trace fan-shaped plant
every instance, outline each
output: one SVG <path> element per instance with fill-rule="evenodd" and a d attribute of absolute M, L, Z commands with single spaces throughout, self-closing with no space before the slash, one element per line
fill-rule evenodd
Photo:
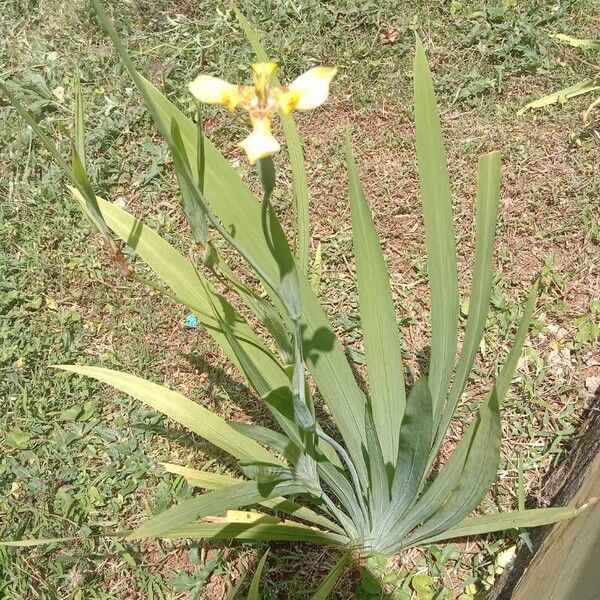
<path fill-rule="evenodd" d="M 128 534 L 129 539 L 161 538 L 288 540 L 327 544 L 366 553 L 394 553 L 412 546 L 510 528 L 547 524 L 575 513 L 571 507 L 471 516 L 497 476 L 501 435 L 500 408 L 510 385 L 534 309 L 536 285 L 529 296 L 508 357 L 454 450 L 436 474 L 431 470 L 468 380 L 484 331 L 492 286 L 492 257 L 500 183 L 500 158 L 497 152 L 483 155 L 479 161 L 476 220 L 476 245 L 466 327 L 459 353 L 459 303 L 451 192 L 439 118 L 431 77 L 421 42 L 417 38 L 414 65 L 414 99 L 417 154 L 431 296 L 431 354 L 428 372 L 407 387 L 403 375 L 402 350 L 388 275 L 370 209 L 362 189 L 348 134 L 345 142 L 362 331 L 364 339 L 368 393 L 362 391 L 308 279 L 308 199 L 302 147 L 293 119 L 281 115 L 292 169 L 297 228 L 295 256 L 269 200 L 277 179 L 270 156 L 258 159 L 258 171 L 265 194 L 258 200 L 225 158 L 202 133 L 200 115 L 196 125 L 137 71 L 99 2 L 94 0 L 96 11 L 168 145 L 180 185 L 182 205 L 195 239 L 206 249 L 207 261 L 196 265 L 145 224 L 112 203 L 95 196 L 85 170 L 81 101 L 77 102 L 77 121 L 72 168 L 65 164 L 53 145 L 15 98 L 10 98 L 61 164 L 72 183 L 71 192 L 91 222 L 107 237 L 110 231 L 133 249 L 164 283 L 167 289 L 156 286 L 192 312 L 261 398 L 274 419 L 269 426 L 227 421 L 177 392 L 130 374 L 92 366 L 62 365 L 61 369 L 100 380 L 160 411 L 235 458 L 245 479 L 169 464 L 164 469 L 209 492 L 183 502 L 147 520 Z M 208 237 L 211 228 L 244 259 L 262 286 L 252 289 L 235 275 Z M 274 343 L 268 343 L 210 281 L 214 276 L 225 282 L 270 334 Z M 243 16 L 238 16 L 261 62 L 268 58 Z M 327 405 L 335 429 L 315 418 L 315 401 Z M 311 372 L 314 389 L 308 386 L 305 369 Z M 238 511 L 241 507 L 261 507 L 257 510 Z"/>

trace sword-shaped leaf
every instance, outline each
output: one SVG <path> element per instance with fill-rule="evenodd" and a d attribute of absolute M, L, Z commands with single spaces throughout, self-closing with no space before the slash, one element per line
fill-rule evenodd
<path fill-rule="evenodd" d="M 344 534 L 344 530 L 338 525 L 326 517 L 306 507 L 284 498 L 274 498 L 260 502 L 261 506 L 278 512 L 282 512 L 340 534 Z M 190 485 L 210 490 L 226 487 L 240 483 L 241 480 L 228 476 L 167 463 L 161 464 L 167 472 L 173 473 L 184 477 Z"/>
<path fill-rule="evenodd" d="M 405 414 L 400 432 L 399 449 L 392 485 L 391 502 L 387 513 L 376 526 L 376 539 L 385 536 L 400 519 L 405 512 L 415 501 L 421 485 L 426 474 L 427 463 L 431 445 L 433 424 L 431 395 L 426 378 L 421 378 L 415 383 L 408 397 Z"/>
<path fill-rule="evenodd" d="M 261 558 L 258 564 L 252 579 L 248 595 L 246 600 L 260 600 L 259 590 L 260 580 L 265 564 L 269 551 L 268 548 Z"/>
<path fill-rule="evenodd" d="M 269 462 L 278 462 L 277 458 L 253 440 L 236 431 L 223 419 L 199 404 L 172 390 L 130 374 L 104 368 L 74 365 L 58 365 L 59 369 L 93 378 L 132 396 L 152 408 L 161 412 L 239 460 L 263 460 Z"/>
<path fill-rule="evenodd" d="M 431 536 L 421 540 L 420 544 L 430 544 L 449 539 L 483 535 L 488 533 L 505 530 L 543 526 L 555 523 L 576 516 L 580 509 L 573 506 L 533 509 L 503 513 L 499 513 L 469 518 L 439 534 Z"/>
<path fill-rule="evenodd" d="M 421 41 L 417 36 L 414 66 L 414 91 L 416 142 L 422 208 L 425 226 L 429 282 L 431 293 L 431 353 L 428 379 L 432 395 L 436 429 L 447 394 L 456 354 L 458 319 L 459 310 L 455 237 L 453 223 L 451 190 L 448 175 L 446 154 L 443 143 L 441 126 L 430 71 Z"/>
<path fill-rule="evenodd" d="M 351 553 L 346 551 L 338 560 L 311 598 L 311 600 L 327 600 L 327 599 L 335 587 L 339 579 L 342 575 L 351 558 Z"/>
<path fill-rule="evenodd" d="M 495 388 L 490 395 L 488 401 L 479 410 L 475 429 L 461 474 L 447 499 L 439 510 L 411 535 L 406 539 L 411 546 L 418 544 L 422 539 L 433 536 L 452 527 L 466 517 L 477 507 L 496 478 L 500 455 L 501 428 L 498 399 Z"/>
<path fill-rule="evenodd" d="M 207 523 L 195 523 L 176 528 L 162 535 L 163 539 L 237 539 L 267 541 L 281 541 L 304 542 L 322 545 L 343 546 L 348 544 L 349 540 L 346 536 L 322 531 L 295 523 L 289 522 L 274 523 L 268 522 L 256 522 L 250 523 L 228 522 L 224 519 L 222 521 Z"/>
<path fill-rule="evenodd" d="M 147 520 L 129 534 L 128 539 L 136 539 L 162 537 L 177 529 L 188 525 L 194 521 L 204 517 L 221 514 L 227 510 L 231 510 L 255 504 L 274 497 L 299 494 L 303 493 L 306 487 L 303 481 L 266 482 L 246 481 L 228 487 L 214 490 L 199 497 L 190 499 L 170 508 Z"/>
<path fill-rule="evenodd" d="M 346 155 L 349 180 L 349 194 L 352 212 L 352 227 L 361 320 L 369 384 L 369 401 L 374 425 L 387 471 L 392 472 L 397 459 L 399 433 L 405 408 L 405 394 L 402 361 L 402 354 L 389 278 L 378 236 L 369 207 L 362 188 L 352 151 L 350 133 L 346 131 Z"/>
<path fill-rule="evenodd" d="M 456 371 L 438 429 L 432 452 L 432 459 L 435 457 L 468 381 L 472 366 L 482 338 L 489 309 L 493 278 L 493 247 L 495 235 L 500 187 L 500 156 L 498 152 L 492 152 L 481 157 L 479 163 L 476 214 L 475 254 L 472 283 L 469 298 L 469 308 L 465 336 Z"/>

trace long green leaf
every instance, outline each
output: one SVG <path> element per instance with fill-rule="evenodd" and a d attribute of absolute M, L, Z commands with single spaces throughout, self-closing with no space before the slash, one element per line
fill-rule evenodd
<path fill-rule="evenodd" d="M 206 216 L 202 206 L 198 203 L 182 170 L 182 166 L 176 161 L 174 161 L 175 170 L 180 188 L 181 196 L 181 204 L 195 242 L 204 246 L 208 241 L 208 226 Z M 186 162 L 185 167 L 191 170 L 191 167 L 187 161 L 187 156 L 179 128 L 176 121 L 172 120 L 171 137 L 173 141 L 178 147 L 182 156 Z M 203 169 L 196 167 L 199 172 Z"/>
<path fill-rule="evenodd" d="M 572 98 L 595 91 L 600 90 L 600 85 L 598 79 L 587 79 L 566 88 L 559 90 L 529 103 L 519 110 L 517 114 L 522 115 L 528 110 L 542 108 L 557 103 L 563 103 Z"/>
<path fill-rule="evenodd" d="M 346 155 L 349 180 L 349 194 L 352 212 L 352 226 L 361 318 L 369 385 L 369 399 L 374 425 L 388 473 L 392 472 L 397 458 L 400 427 L 405 409 L 405 393 L 403 375 L 402 354 L 388 273 L 371 213 L 362 188 L 352 150 L 350 134 L 346 131 Z"/>
<path fill-rule="evenodd" d="M 469 518 L 439 534 L 421 540 L 420 543 L 424 545 L 438 542 L 443 540 L 473 536 L 477 536 L 493 532 L 519 528 L 527 528 L 547 525 L 576 516 L 578 512 L 578 508 L 571 506 L 534 509 L 504 513 L 499 513 Z"/>
<path fill-rule="evenodd" d="M 335 337 L 332 329 L 308 282 L 301 276 L 300 285 L 302 296 L 304 331 L 304 355 L 322 395 L 330 410 L 360 474 L 362 482 L 366 484 L 367 476 L 362 450 L 365 441 L 364 422 L 365 398 L 354 378 L 341 346 Z M 278 278 L 278 266 L 268 246 L 262 226 L 260 204 L 227 160 L 221 156 L 209 141 L 205 139 L 205 193 L 210 205 L 223 224 L 236 238 L 243 247 L 249 250 L 271 279 Z M 190 165 L 195 163 L 197 148 L 197 127 L 151 84 L 139 75 L 122 42 L 107 16 L 99 0 L 92 1 L 102 25 L 112 39 L 116 49 L 141 93 L 156 123 L 163 135 L 168 136 L 172 119 L 178 123 Z M 276 251 L 289 253 L 289 247 L 284 245 Z"/>
<path fill-rule="evenodd" d="M 475 252 L 473 276 L 469 298 L 469 308 L 465 336 L 456 371 L 433 446 L 432 459 L 436 455 L 454 413 L 468 381 L 472 366 L 482 338 L 489 309 L 493 278 L 493 249 L 497 219 L 498 205 L 500 189 L 500 155 L 497 151 L 481 156 L 479 162 L 476 219 Z"/>
<path fill-rule="evenodd" d="M 404 543 L 413 546 L 425 538 L 434 536 L 441 532 L 449 529 L 470 514 L 481 501 L 485 494 L 496 478 L 500 455 L 501 429 L 499 406 L 495 388 L 478 413 L 476 431 L 468 451 L 461 475 L 458 479 L 454 488 L 441 508 L 412 535 Z"/>
<path fill-rule="evenodd" d="M 134 397 L 149 406 L 163 413 L 221 449 L 240 460 L 277 462 L 276 457 L 254 441 L 233 429 L 225 420 L 198 404 L 188 399 L 183 395 L 159 385 L 129 374 L 105 368 L 74 365 L 59 365 L 57 368 L 96 379 Z"/>
<path fill-rule="evenodd" d="M 429 374 L 429 383 L 434 404 L 434 423 L 437 425 L 446 397 L 456 355 L 458 318 L 459 310 L 455 238 L 452 211 L 452 199 L 440 121 L 432 80 L 422 43 L 417 36 L 414 66 L 414 88 L 416 143 L 422 206 L 425 225 L 429 281 L 431 292 L 431 352 Z"/>
<path fill-rule="evenodd" d="M 496 387 L 500 405 L 502 405 L 513 378 L 531 322 L 537 299 L 539 288 L 539 281 L 536 281 L 529 294 L 508 357 L 499 374 L 496 381 Z"/>
<path fill-rule="evenodd" d="M 367 439 L 367 462 L 369 469 L 370 484 L 368 492 L 369 510 L 371 522 L 374 523 L 378 522 L 385 513 L 390 501 L 390 483 L 378 438 L 371 418 L 369 412 L 366 413 L 367 419 L 366 427 Z"/>
<path fill-rule="evenodd" d="M 41 538 L 27 539 L 12 541 L 6 541 L 0 540 L 0 546 L 13 547 L 30 547 L 58 543 L 62 543 L 87 539 L 81 537 L 71 536 L 70 537 L 58 538 Z"/>
<path fill-rule="evenodd" d="M 315 544 L 337 546 L 346 546 L 349 541 L 347 537 L 332 533 L 325 532 L 301 525 L 286 522 L 278 523 L 253 523 L 218 522 L 214 523 L 196 523 L 176 528 L 162 535 L 163 539 L 238 539 L 268 541 L 282 541 L 305 542 Z"/>
<path fill-rule="evenodd" d="M 414 385 L 409 395 L 402 425 L 399 445 L 399 449 L 392 487 L 392 497 L 388 512 L 376 525 L 374 537 L 378 539 L 386 536 L 417 497 L 421 484 L 426 474 L 427 461 L 430 449 L 433 430 L 432 402 L 430 390 L 426 378 L 421 378 Z"/>
<path fill-rule="evenodd" d="M 255 481 L 244 481 L 228 487 L 214 490 L 199 497 L 187 500 L 158 514 L 144 522 L 128 535 L 128 539 L 137 539 L 161 537 L 178 528 L 183 527 L 198 519 L 258 503 L 274 497 L 298 494 L 303 493 L 307 486 L 303 481 L 291 481 L 259 483 Z"/>
<path fill-rule="evenodd" d="M 241 280 L 225 262 L 220 257 L 214 268 L 219 275 L 223 277 L 227 285 L 231 287 L 244 301 L 246 305 L 253 313 L 260 322 L 265 326 L 276 343 L 281 353 L 284 364 L 290 364 L 293 360 L 293 350 L 285 324 L 273 306 L 268 301 L 252 290 L 245 284 Z"/>
<path fill-rule="evenodd" d="M 340 534 L 344 535 L 344 530 L 338 525 L 326 517 L 306 507 L 284 498 L 274 498 L 260 502 L 261 506 L 278 512 L 282 512 Z M 168 463 L 163 463 L 163 467 L 168 472 L 183 476 L 189 484 L 201 488 L 210 490 L 219 489 L 240 483 L 240 479 L 172 464 Z"/>
<path fill-rule="evenodd" d="M 393 552 L 405 546 L 399 541 L 403 535 L 427 519 L 438 511 L 458 484 L 465 468 L 471 449 L 475 444 L 475 436 L 483 430 L 479 426 L 482 420 L 479 416 L 472 422 L 467 431 L 434 481 L 407 516 L 390 532 L 389 539 L 397 545 L 392 546 Z M 487 410 L 489 418 L 494 415 L 486 407 L 493 409 L 495 404 L 502 405 L 510 384 L 520 356 L 536 302 L 538 289 L 537 282 L 530 293 L 509 355 L 497 378 L 495 385 L 486 402 L 478 411 Z M 496 441 L 490 440 L 492 449 Z M 496 435 L 501 435 L 496 429 Z M 487 447 L 482 442 L 482 447 Z"/>
<path fill-rule="evenodd" d="M 260 600 L 259 591 L 260 580 L 265 564 L 269 552 L 268 548 L 261 558 L 258 564 L 255 572 L 252 579 L 248 595 L 246 600 Z"/>
<path fill-rule="evenodd" d="M 315 592 L 311 598 L 311 600 L 327 600 L 343 573 L 351 558 L 351 553 L 346 551 L 339 559 Z"/>
<path fill-rule="evenodd" d="M 286 140 L 292 173 L 292 185 L 295 211 L 296 255 L 298 266 L 304 274 L 308 274 L 309 264 L 310 232 L 310 223 L 309 204 L 308 183 L 302 144 L 295 121 L 291 116 L 281 114 L 280 117 Z M 248 41 L 259 61 L 264 62 L 269 62 L 269 58 L 254 27 L 249 22 L 240 10 L 234 7 L 238 21 Z M 280 85 L 276 76 L 275 78 L 276 85 Z"/>
<path fill-rule="evenodd" d="M 481 434 L 487 432 L 487 427 L 480 428 L 482 422 L 481 413 L 486 411 L 484 403 L 480 408 L 476 416 L 472 421 L 456 447 L 436 477 L 423 494 L 407 513 L 390 529 L 387 535 L 387 550 L 391 551 L 404 546 L 404 536 L 428 519 L 438 511 L 457 487 L 465 470 L 465 466 L 469 460 L 471 449 L 475 446 L 484 446 L 487 441 L 486 436 Z"/>
<path fill-rule="evenodd" d="M 227 323 L 242 347 L 246 351 L 262 374 L 267 384 L 261 388 L 258 381 L 250 382 L 261 396 L 270 393 L 274 389 L 289 386 L 289 379 L 284 369 L 233 307 L 222 296 L 216 296 L 216 301 L 210 301 L 217 293 L 211 283 L 186 259 L 174 248 L 150 228 L 125 211 L 98 197 L 98 203 L 103 217 L 111 230 L 134 250 L 170 288 L 177 298 L 193 309 L 194 313 L 231 360 L 239 366 L 235 352 L 221 326 L 222 321 Z M 82 198 L 78 191 L 70 188 L 75 198 Z M 220 314 L 214 313 L 215 304 Z"/>

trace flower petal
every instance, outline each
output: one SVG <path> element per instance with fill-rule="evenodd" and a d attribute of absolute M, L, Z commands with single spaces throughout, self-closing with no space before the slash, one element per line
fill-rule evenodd
<path fill-rule="evenodd" d="M 270 81 L 270 79 L 277 68 L 277 63 L 271 62 L 262 62 L 260 63 L 253 63 L 251 66 L 254 74 L 258 77 L 264 78 Z"/>
<path fill-rule="evenodd" d="M 211 104 L 222 104 L 233 110 L 240 100 L 238 86 L 230 83 L 222 79 L 206 75 L 200 75 L 189 84 L 189 90 L 200 102 Z"/>
<path fill-rule="evenodd" d="M 271 123 L 269 118 L 252 119 L 253 130 L 250 135 L 243 140 L 240 145 L 246 153 L 250 163 L 254 164 L 257 160 L 267 157 L 280 150 L 280 145 L 271 133 Z"/>
<path fill-rule="evenodd" d="M 314 67 L 298 77 L 290 84 L 288 93 L 283 95 L 284 99 L 287 95 L 287 104 L 293 104 L 293 108 L 301 110 L 308 110 L 316 108 L 325 102 L 329 93 L 329 86 L 332 79 L 335 75 L 338 69 L 329 67 Z M 281 109 L 285 111 L 285 107 Z"/>

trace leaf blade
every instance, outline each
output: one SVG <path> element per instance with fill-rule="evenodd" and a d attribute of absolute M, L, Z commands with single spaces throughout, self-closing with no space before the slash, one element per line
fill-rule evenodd
<path fill-rule="evenodd" d="M 59 369 L 96 379 L 134 397 L 149 406 L 163 413 L 236 458 L 243 460 L 260 460 L 278 462 L 274 456 L 257 443 L 236 431 L 223 419 L 200 405 L 171 390 L 133 375 L 105 368 L 74 365 L 56 365 Z"/>
<path fill-rule="evenodd" d="M 493 280 L 493 253 L 500 189 L 500 153 L 492 152 L 481 157 L 479 162 L 476 218 L 475 253 L 472 283 L 469 296 L 469 309 L 464 340 L 455 374 L 437 432 L 432 452 L 432 458 L 437 453 L 450 422 L 465 388 L 482 338 L 489 309 Z"/>
<path fill-rule="evenodd" d="M 426 544 L 436 543 L 443 540 L 473 536 L 511 529 L 525 528 L 542 526 L 552 524 L 576 516 L 581 509 L 571 506 L 536 509 L 529 509 L 513 512 L 479 516 L 468 518 L 442 533 L 424 539 L 419 543 Z"/>
<path fill-rule="evenodd" d="M 431 75 L 422 43 L 417 36 L 414 64 L 414 85 L 416 144 L 422 206 L 425 225 L 428 268 L 431 293 L 431 349 L 430 368 L 428 377 L 434 405 L 434 422 L 437 423 L 447 392 L 456 354 L 459 307 L 455 238 L 452 211 L 452 199 L 441 127 Z"/>
<path fill-rule="evenodd" d="M 361 320 L 369 385 L 369 401 L 374 425 L 386 468 L 391 469 L 396 464 L 400 426 L 406 405 L 402 361 L 402 353 L 388 272 L 369 206 L 363 191 L 352 149 L 350 134 L 346 130 L 346 160 L 349 179 L 349 192 L 352 220 L 352 227 Z"/>

